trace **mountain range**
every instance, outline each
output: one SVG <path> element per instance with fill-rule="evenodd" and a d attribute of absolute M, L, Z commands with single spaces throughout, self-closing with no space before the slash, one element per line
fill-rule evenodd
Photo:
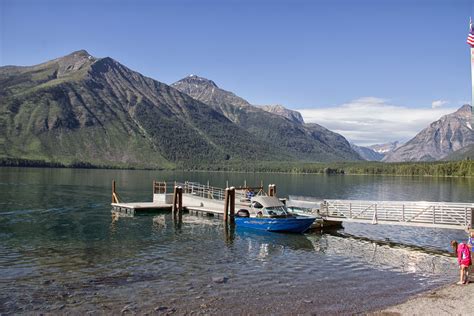
<path fill-rule="evenodd" d="M 68 165 L 86 165 L 149 168 L 218 168 L 225 165 L 250 165 L 254 162 L 320 162 L 368 160 L 390 162 L 462 159 L 473 156 L 474 133 L 470 125 L 471 107 L 466 104 L 454 113 L 444 116 L 430 125 L 405 144 L 396 142 L 365 147 L 351 144 L 342 136 L 314 123 L 305 123 L 300 113 L 280 105 L 253 105 L 241 97 L 218 86 L 214 81 L 193 74 L 169 85 L 141 75 L 109 57 L 97 58 L 82 50 L 35 66 L 4 66 L 0 68 L 0 159 L 16 159 Z"/>
<path fill-rule="evenodd" d="M 221 113 L 234 123 L 253 135 L 253 138 L 275 145 L 282 150 L 290 154 L 294 159 L 306 161 L 326 161 L 361 160 L 359 156 L 351 147 L 349 143 L 344 137 L 317 124 L 305 124 L 300 114 L 294 111 L 284 109 L 280 106 L 274 107 L 263 107 L 253 106 L 247 101 L 233 93 L 220 88 L 212 81 L 195 75 L 191 75 L 172 84 L 171 86 L 188 95 L 211 106 L 215 110 Z"/>
<path fill-rule="evenodd" d="M 86 51 L 82 50 L 35 66 L 0 66 L 0 158 L 34 160 L 59 163 L 67 165 L 78 163 L 106 166 L 157 168 L 199 168 L 227 163 L 249 163 L 256 161 L 338 161 L 361 159 L 344 137 L 316 124 L 305 124 L 298 115 L 276 108 L 256 107 L 232 93 L 219 88 L 213 81 L 195 76 L 187 77 L 170 86 L 135 72 L 111 58 L 95 58 Z"/>
<path fill-rule="evenodd" d="M 443 159 L 447 157 L 452 153 L 468 146 L 474 143 L 474 132 L 470 124 L 471 120 L 471 106 L 466 104 L 453 113 L 444 116 L 432 123 L 420 132 L 413 138 L 401 146 L 388 153 L 382 160 L 388 162 L 415 161 L 434 161 Z"/>
<path fill-rule="evenodd" d="M 384 153 L 380 153 L 368 147 L 363 146 L 359 146 L 353 143 L 351 143 L 351 147 L 360 155 L 362 159 L 369 161 L 381 161 L 385 155 Z"/>
<path fill-rule="evenodd" d="M 393 141 L 395 142 L 391 142 L 380 144 L 376 144 L 368 146 L 366 147 L 376 152 L 381 154 L 386 155 L 390 152 L 394 150 L 402 145 L 403 144 L 398 141 Z"/>

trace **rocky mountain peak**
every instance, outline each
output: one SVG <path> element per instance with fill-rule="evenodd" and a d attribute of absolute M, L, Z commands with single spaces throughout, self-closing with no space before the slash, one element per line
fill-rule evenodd
<path fill-rule="evenodd" d="M 469 104 L 465 104 L 457 110 L 454 114 L 457 115 L 465 117 L 470 117 L 471 115 L 472 108 Z"/>
<path fill-rule="evenodd" d="M 398 141 L 393 141 L 395 142 L 391 142 L 380 144 L 376 144 L 368 146 L 366 147 L 373 150 L 378 153 L 385 155 L 394 150 L 402 145 L 403 144 Z"/>
<path fill-rule="evenodd" d="M 438 120 L 433 122 L 404 145 L 399 147 L 387 155 L 383 160 L 387 162 L 408 161 L 430 161 L 443 159 L 451 153 L 474 143 L 474 132 L 470 124 L 471 114 L 471 105 L 464 105 L 455 112 L 445 115 Z"/>
<path fill-rule="evenodd" d="M 85 50 L 78 50 L 67 55 L 51 61 L 53 63 L 57 63 L 58 65 L 57 77 L 62 77 L 67 75 L 78 70 L 82 69 L 86 66 L 90 65 L 98 59 L 91 55 Z"/>
<path fill-rule="evenodd" d="M 176 82 L 175 85 L 181 83 L 185 84 L 189 84 L 199 86 L 205 86 L 209 87 L 218 88 L 214 81 L 210 80 L 206 78 L 202 77 L 192 74 L 191 74 L 186 77 Z"/>
<path fill-rule="evenodd" d="M 302 116 L 299 112 L 285 108 L 283 105 L 276 104 L 278 105 L 265 105 L 261 106 L 262 109 L 268 112 L 276 114 L 284 117 L 291 121 L 296 122 L 294 123 L 304 124 L 304 121 Z"/>

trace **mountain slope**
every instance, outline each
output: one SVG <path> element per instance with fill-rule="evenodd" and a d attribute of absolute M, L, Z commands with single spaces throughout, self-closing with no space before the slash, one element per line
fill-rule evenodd
<path fill-rule="evenodd" d="M 474 133 L 470 125 L 471 115 L 471 106 L 465 105 L 455 112 L 444 116 L 438 120 L 432 123 L 426 128 L 419 133 L 412 139 L 403 145 L 388 154 L 383 160 L 387 162 L 410 161 L 432 161 L 441 159 L 453 152 L 474 143 Z"/>
<path fill-rule="evenodd" d="M 472 145 L 467 146 L 456 151 L 450 154 L 443 159 L 443 160 L 450 161 L 459 160 L 463 160 L 467 159 L 474 160 L 474 144 L 470 144 Z"/>
<path fill-rule="evenodd" d="M 214 109 L 167 85 L 133 71 L 110 58 L 94 58 L 85 51 L 78 51 L 66 56 L 32 67 L 22 67 L 8 66 L 0 68 L 0 96 L 2 100 L 0 107 L 0 157 L 34 159 L 68 164 L 79 161 L 98 165 L 167 168 L 178 164 L 191 168 L 222 161 L 240 161 L 252 159 L 284 159 L 285 155 L 263 142 L 257 142 L 250 146 L 247 141 L 251 136 Z"/>
<path fill-rule="evenodd" d="M 384 154 L 379 153 L 368 147 L 359 146 L 352 143 L 351 142 L 351 146 L 364 160 L 371 161 L 379 161 L 383 159 L 384 155 Z"/>
<path fill-rule="evenodd" d="M 283 152 L 289 153 L 294 159 L 310 161 L 327 161 L 360 160 L 359 155 L 351 149 L 349 142 L 344 137 L 316 124 L 302 124 L 278 113 L 273 113 L 252 105 L 245 100 L 228 91 L 221 89 L 211 80 L 192 75 L 175 82 L 172 86 L 198 100 L 207 104 L 253 135 L 252 140 L 260 140 L 275 145 Z"/>
<path fill-rule="evenodd" d="M 372 150 L 385 156 L 386 155 L 390 152 L 401 146 L 402 145 L 404 145 L 398 141 L 393 141 L 395 142 L 391 142 L 382 144 L 376 144 L 368 146 L 366 147 Z"/>
<path fill-rule="evenodd" d="M 264 106 L 259 106 L 259 107 L 268 112 L 277 114 L 286 118 L 293 122 L 301 124 L 305 124 L 302 116 L 298 111 L 290 110 L 286 108 L 281 105 L 262 105 Z"/>

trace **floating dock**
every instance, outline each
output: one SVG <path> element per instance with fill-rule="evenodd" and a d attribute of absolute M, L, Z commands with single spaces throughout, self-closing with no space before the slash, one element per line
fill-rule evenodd
<path fill-rule="evenodd" d="M 122 202 L 116 191 L 115 181 L 113 181 L 112 188 L 112 201 L 111 206 L 114 211 L 129 214 L 140 214 L 153 212 L 166 211 L 178 212 L 186 211 L 192 214 L 222 218 L 233 217 L 236 208 L 249 208 L 250 204 L 250 200 L 246 196 L 248 192 L 253 192 L 256 194 L 268 194 L 263 191 L 263 187 L 232 187 L 224 189 L 192 182 L 177 183 L 179 182 L 170 183 L 153 181 L 153 202 L 138 202 L 126 203 Z M 270 195 L 276 192 L 275 185 L 271 185 Z"/>
<path fill-rule="evenodd" d="M 320 227 L 340 227 L 342 222 L 366 223 L 456 229 L 470 229 L 474 227 L 474 203 L 458 203 L 415 201 L 372 201 L 350 200 L 301 200 L 293 198 L 287 201 L 290 205 L 307 207 L 313 210 L 314 215 L 321 215 L 324 219 L 321 223 Z M 221 218 L 226 222 L 233 221 L 236 209 L 249 209 L 250 205 L 249 195 L 263 195 L 276 196 L 276 185 L 272 184 L 268 186 L 268 191 L 264 191 L 263 183 L 257 187 L 232 187 L 224 189 L 192 182 L 177 183 L 153 182 L 153 202 L 141 202 L 123 203 L 116 192 L 115 181 L 112 182 L 112 207 L 113 211 L 132 215 L 145 213 L 165 211 L 180 215 L 184 211 L 197 215 L 210 216 Z"/>

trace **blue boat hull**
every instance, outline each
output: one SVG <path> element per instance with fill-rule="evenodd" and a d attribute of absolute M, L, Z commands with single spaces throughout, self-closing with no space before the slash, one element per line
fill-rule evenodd
<path fill-rule="evenodd" d="M 281 232 L 302 233 L 308 229 L 312 224 L 316 218 L 312 217 L 301 217 L 279 218 L 262 218 L 240 217 L 236 217 L 235 222 L 237 226 L 248 228 L 268 231 L 273 232 Z"/>

